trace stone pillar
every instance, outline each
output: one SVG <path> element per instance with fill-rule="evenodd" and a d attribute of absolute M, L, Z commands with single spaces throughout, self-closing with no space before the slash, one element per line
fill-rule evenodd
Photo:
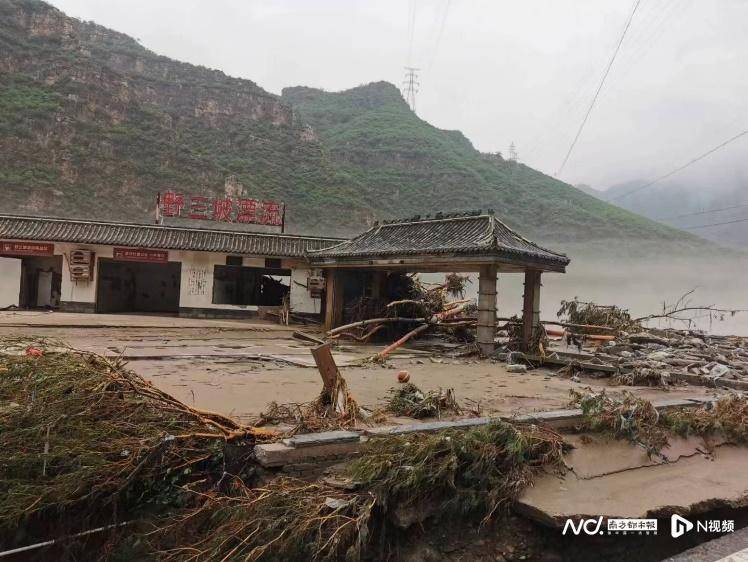
<path fill-rule="evenodd" d="M 497 269 L 496 265 L 481 266 L 479 277 L 478 312 L 477 337 L 477 341 L 482 355 L 489 355 L 493 353 L 495 349 L 494 339 L 496 334 L 496 323 Z"/>
<path fill-rule="evenodd" d="M 531 340 L 536 327 L 540 326 L 540 300 L 541 272 L 537 270 L 526 270 L 525 274 L 523 312 L 522 339 L 522 351 L 528 351 Z"/>
<path fill-rule="evenodd" d="M 330 269 L 326 271 L 326 303 L 324 329 L 327 331 L 341 325 L 343 316 L 343 286 L 340 272 L 334 269 Z"/>

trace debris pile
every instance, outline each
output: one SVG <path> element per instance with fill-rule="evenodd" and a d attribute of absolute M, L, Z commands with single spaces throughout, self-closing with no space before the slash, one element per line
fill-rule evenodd
<path fill-rule="evenodd" d="M 678 315 L 698 310 L 711 316 L 740 312 L 707 307 L 690 306 L 684 295 L 675 305 L 664 306 L 662 313 L 633 319 L 628 311 L 614 306 L 606 306 L 574 300 L 563 301 L 557 316 L 566 318 L 571 322 L 544 322 L 544 324 L 558 324 L 566 329 L 562 332 L 548 330 L 548 334 L 565 336 L 567 345 L 576 345 L 578 353 L 542 346 L 537 355 L 512 356 L 533 364 L 548 364 L 562 367 L 562 371 L 574 375 L 574 371 L 585 370 L 602 377 L 610 377 L 614 383 L 630 386 L 655 386 L 665 388 L 670 384 L 683 383 L 748 390 L 748 339 L 743 337 L 710 335 L 693 329 L 649 328 L 646 323 L 657 318 L 689 323 L 690 319 Z"/>
<path fill-rule="evenodd" d="M 544 467 L 554 469 L 563 469 L 563 454 L 569 448 L 560 435 L 551 429 L 533 425 L 514 425 L 500 420 L 487 425 L 463 431 L 445 431 L 434 434 L 413 434 L 405 436 L 372 439 L 364 447 L 360 457 L 350 466 L 350 476 L 375 494 L 381 508 L 389 512 L 397 526 L 406 528 L 431 516 L 453 518 L 458 515 L 478 515 L 486 520 L 491 518 L 500 508 L 509 506 L 514 498 L 531 482 L 533 474 Z"/>
<path fill-rule="evenodd" d="M 671 330 L 649 330 L 631 334 L 622 334 L 614 341 L 598 349 L 593 355 L 598 363 L 616 367 L 621 373 L 615 377 L 619 383 L 636 385 L 645 384 L 664 385 L 681 381 L 708 386 L 722 386 L 740 389 L 748 389 L 748 341 L 744 338 L 733 336 L 713 336 L 694 331 L 669 329 Z"/>
<path fill-rule="evenodd" d="M 688 408 L 680 408 L 658 412 L 650 402 L 625 391 L 619 396 L 611 396 L 604 393 L 582 393 L 571 390 L 571 406 L 581 408 L 585 420 L 577 429 L 583 431 L 610 433 L 617 438 L 626 439 L 643 447 L 649 455 L 660 455 L 660 451 L 668 445 L 668 435 L 674 434 L 686 437 L 690 435 L 706 436 L 713 435 L 721 435 L 732 443 L 744 443 L 748 441 L 748 397 L 741 394 L 731 394 L 714 402 Z"/>
<path fill-rule="evenodd" d="M 445 281 L 437 286 L 428 286 L 412 276 L 403 276 L 407 281 L 407 298 L 400 298 L 386 304 L 375 314 L 371 313 L 371 304 L 359 307 L 367 313 L 369 317 L 330 330 L 327 334 L 330 341 L 342 338 L 363 342 L 367 342 L 376 334 L 388 327 L 400 335 L 398 339 L 386 347 L 371 359 L 382 361 L 391 353 L 413 338 L 429 330 L 438 330 L 464 341 L 471 341 L 475 338 L 471 330 L 477 326 L 477 318 L 471 315 L 475 310 L 475 304 L 469 299 L 448 300 L 448 296 L 463 297 L 466 284 L 470 282 L 469 277 L 454 273 L 446 276 Z M 407 327 L 403 334 L 402 327 Z"/>
<path fill-rule="evenodd" d="M 243 425 L 220 414 L 189 407 L 156 388 L 118 363 L 97 355 L 66 350 L 37 341 L 30 346 L 18 341 L 3 340 L 0 344 L 0 415 L 0 465 L 4 474 L 0 485 L 0 528 L 4 529 L 2 547 L 35 538 L 35 529 L 61 533 L 82 531 L 87 525 L 113 523 L 146 511 L 154 512 L 181 501 L 183 487 L 201 489 L 216 482 L 233 462 L 237 462 L 236 473 L 241 473 L 242 458 L 251 454 L 254 441 L 268 436 L 267 432 Z M 234 459 L 227 460 L 224 449 L 229 441 L 234 448 Z M 18 348 L 28 351 L 18 355 Z M 22 533 L 8 530 L 25 529 Z"/>
<path fill-rule="evenodd" d="M 357 494 L 336 489 L 330 486 L 280 476 L 266 485 L 251 488 L 236 479 L 229 495 L 210 493 L 198 507 L 184 511 L 160 523 L 158 528 L 147 535 L 150 554 L 155 554 L 162 560 L 214 561 L 219 560 L 360 560 L 369 538 L 368 527 L 375 501 L 369 493 Z"/>
<path fill-rule="evenodd" d="M 462 411 L 455 397 L 453 389 L 424 392 L 411 382 L 390 390 L 391 395 L 385 410 L 396 415 L 412 417 L 417 419 L 429 417 L 441 417 L 442 412 L 450 412 L 458 415 Z"/>
<path fill-rule="evenodd" d="M 629 331 L 640 327 L 639 323 L 631 317 L 629 311 L 614 305 L 599 305 L 595 303 L 581 301 L 576 297 L 571 300 L 562 300 L 560 309 L 557 313 L 557 318 L 566 318 L 569 324 L 574 324 L 573 333 L 583 334 L 588 333 L 595 333 L 595 330 L 601 327 L 618 331 Z"/>
<path fill-rule="evenodd" d="M 260 419 L 255 425 L 264 425 L 270 423 L 291 423 L 293 428 L 288 434 L 306 433 L 326 430 L 355 428 L 358 421 L 364 421 L 370 416 L 357 403 L 348 388 L 347 383 L 338 368 L 332 355 L 330 343 L 322 343 L 311 350 L 323 383 L 323 388 L 318 398 L 311 402 L 300 404 L 286 404 L 280 405 L 275 402 L 270 403 L 267 411 L 261 414 Z"/>

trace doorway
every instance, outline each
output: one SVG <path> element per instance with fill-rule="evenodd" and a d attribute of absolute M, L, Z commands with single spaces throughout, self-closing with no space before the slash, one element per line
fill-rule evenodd
<path fill-rule="evenodd" d="M 103 258 L 99 259 L 96 310 L 100 313 L 178 313 L 180 298 L 181 262 L 154 263 L 130 261 L 121 261 Z"/>
<path fill-rule="evenodd" d="M 21 258 L 21 276 L 19 302 L 19 307 L 30 309 L 36 308 L 53 309 L 59 308 L 62 282 L 62 256 L 30 256 Z"/>

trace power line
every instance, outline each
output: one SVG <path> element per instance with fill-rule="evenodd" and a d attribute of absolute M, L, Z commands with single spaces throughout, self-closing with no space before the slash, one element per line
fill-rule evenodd
<path fill-rule="evenodd" d="M 435 61 L 440 45 L 441 41 L 444 31 L 450 7 L 451 0 L 447 0 L 442 18 L 433 53 L 431 59 L 427 68 L 427 79 L 430 71 Z"/>
<path fill-rule="evenodd" d="M 417 79 L 417 72 L 421 69 L 407 66 L 405 68 L 406 73 L 403 85 L 405 89 L 405 97 L 408 104 L 413 112 L 416 113 L 416 94 L 421 83 Z"/>
<path fill-rule="evenodd" d="M 699 215 L 708 214 L 730 210 L 740 208 L 748 207 L 748 204 L 737 204 L 731 206 L 720 208 L 694 212 L 683 214 L 665 217 L 658 217 L 653 220 L 669 220 L 686 217 Z"/>
<path fill-rule="evenodd" d="M 687 168 L 693 164 L 703 159 L 747 134 L 748 134 L 748 130 L 745 130 L 704 153 L 696 157 L 679 167 L 659 177 L 654 180 L 623 194 L 608 200 L 609 202 L 616 201 L 638 192 L 675 174 Z"/>
<path fill-rule="evenodd" d="M 602 78 L 588 109 L 563 161 L 559 169 L 555 175 L 558 176 L 563 170 L 587 122 L 593 108 L 598 98 L 607 77 L 615 60 L 635 14 L 642 0 L 637 0 L 634 6 L 611 58 L 604 73 Z"/>
<path fill-rule="evenodd" d="M 748 221 L 748 218 L 744 218 L 742 219 L 738 219 L 734 220 L 708 224 L 688 227 L 679 227 L 685 229 L 697 229 L 710 227 L 724 225 L 744 222 Z"/>
<path fill-rule="evenodd" d="M 415 29 L 416 15 L 416 0 L 410 0 L 409 4 L 408 25 L 408 64 L 412 63 L 413 48 L 414 42 Z"/>

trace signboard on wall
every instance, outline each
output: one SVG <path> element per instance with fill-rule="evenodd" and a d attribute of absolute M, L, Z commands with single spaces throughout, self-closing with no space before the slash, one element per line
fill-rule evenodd
<path fill-rule="evenodd" d="M 157 204 L 158 220 L 162 217 L 184 218 L 222 222 L 248 224 L 255 224 L 269 226 L 280 226 L 283 233 L 285 224 L 285 203 L 273 201 L 248 198 L 212 198 L 197 196 L 186 197 L 183 193 L 167 192 L 158 195 Z"/>
<path fill-rule="evenodd" d="M 48 243 L 17 241 L 0 241 L 0 254 L 19 256 L 50 256 L 54 255 L 54 244 Z"/>
<path fill-rule="evenodd" d="M 114 260 L 129 261 L 147 262 L 152 263 L 167 263 L 169 260 L 169 256 L 168 251 L 133 248 L 121 248 L 115 247 L 113 251 L 113 256 Z"/>

